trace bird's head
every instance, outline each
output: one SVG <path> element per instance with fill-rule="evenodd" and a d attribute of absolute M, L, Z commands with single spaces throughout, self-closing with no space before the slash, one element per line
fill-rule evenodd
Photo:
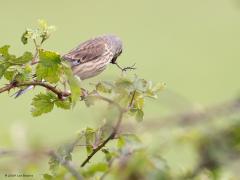
<path fill-rule="evenodd" d="M 108 35 L 110 41 L 112 45 L 112 51 L 114 55 L 112 62 L 114 63 L 118 57 L 122 52 L 123 47 L 121 39 L 117 36 L 113 35 Z"/>

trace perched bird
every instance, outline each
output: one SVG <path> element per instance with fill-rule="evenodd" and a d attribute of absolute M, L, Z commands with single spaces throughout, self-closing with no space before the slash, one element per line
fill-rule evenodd
<path fill-rule="evenodd" d="M 116 61 L 118 57 L 122 52 L 122 42 L 119 37 L 112 35 L 103 35 L 105 36 L 100 36 L 82 43 L 74 49 L 62 56 L 63 59 L 69 62 L 70 62 L 72 69 L 73 73 L 78 76 L 83 80 L 89 78 L 93 77 L 99 74 L 106 68 L 109 63 L 116 64 Z"/>
<path fill-rule="evenodd" d="M 118 65 L 116 61 L 118 57 L 122 52 L 122 42 L 119 37 L 112 35 L 104 35 L 86 41 L 82 43 L 72 50 L 66 54 L 62 56 L 62 59 L 70 63 L 74 75 L 75 75 L 79 76 L 81 80 L 82 80 L 93 77 L 101 73 L 106 68 L 109 63 L 116 64 L 120 69 L 124 71 L 127 69 L 135 69 L 132 67 L 122 68 Z M 29 86 L 25 88 L 20 90 L 14 94 L 16 98 L 29 90 L 33 88 L 33 86 Z"/>

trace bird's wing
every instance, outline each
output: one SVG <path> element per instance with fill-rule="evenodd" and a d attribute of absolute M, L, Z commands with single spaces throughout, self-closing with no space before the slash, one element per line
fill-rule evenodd
<path fill-rule="evenodd" d="M 95 38 L 97 39 L 92 39 L 85 42 L 81 44 L 76 48 L 72 50 L 68 53 L 63 56 L 64 59 L 73 63 L 73 66 L 75 63 L 80 64 L 85 63 L 89 61 L 94 60 L 98 58 L 103 55 L 106 50 L 106 42 L 101 38 Z"/>

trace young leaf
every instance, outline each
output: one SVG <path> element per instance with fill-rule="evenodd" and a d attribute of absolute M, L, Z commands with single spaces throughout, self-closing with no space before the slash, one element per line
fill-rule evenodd
<path fill-rule="evenodd" d="M 60 108 L 65 109 L 70 109 L 71 107 L 71 102 L 69 98 L 65 100 L 61 100 L 57 99 L 55 102 L 55 105 Z"/>
<path fill-rule="evenodd" d="M 93 150 L 92 143 L 93 145 L 94 138 L 95 130 L 91 128 L 86 128 L 85 133 L 85 140 L 87 153 L 90 154 Z"/>
<path fill-rule="evenodd" d="M 156 93 L 157 93 L 165 88 L 166 84 L 165 86 L 165 83 L 157 83 L 152 89 L 153 92 Z"/>
<path fill-rule="evenodd" d="M 0 64 L 0 80 L 4 74 L 9 66 L 6 64 Z"/>
<path fill-rule="evenodd" d="M 15 65 L 20 65 L 25 64 L 29 62 L 33 59 L 33 56 L 31 52 L 25 52 L 23 55 L 17 58 L 13 58 L 9 59 L 9 62 Z"/>
<path fill-rule="evenodd" d="M 0 80 L 4 74 L 5 70 L 5 66 L 2 64 L 0 64 Z"/>
<path fill-rule="evenodd" d="M 148 86 L 148 82 L 146 80 L 138 78 L 139 77 L 135 77 L 134 83 L 132 84 L 134 84 L 134 88 L 139 91 L 141 92 L 145 92 L 147 90 Z"/>
<path fill-rule="evenodd" d="M 9 45 L 5 45 L 1 47 L 0 50 L 0 55 L 4 57 L 5 58 L 9 56 L 9 50 L 10 46 Z"/>
<path fill-rule="evenodd" d="M 115 84 L 118 89 L 120 88 L 123 89 L 134 90 L 133 82 L 130 80 L 126 78 L 121 78 L 117 80 Z"/>
<path fill-rule="evenodd" d="M 107 163 L 104 163 L 101 162 L 94 164 L 89 167 L 88 168 L 87 170 L 83 171 L 83 175 L 86 177 L 91 177 L 95 175 L 96 173 L 101 172 L 106 172 L 109 168 Z"/>
<path fill-rule="evenodd" d="M 49 163 L 49 169 L 53 175 L 56 175 L 57 170 L 59 169 L 60 165 L 59 161 L 54 157 L 51 157 L 49 160 L 48 165 Z"/>
<path fill-rule="evenodd" d="M 5 71 L 4 76 L 8 81 L 12 81 L 16 73 L 16 71 Z M 0 78 L 1 76 L 1 64 L 0 66 Z"/>
<path fill-rule="evenodd" d="M 54 178 L 54 177 L 48 174 L 43 174 L 43 178 L 46 180 L 53 180 Z"/>
<path fill-rule="evenodd" d="M 32 107 L 33 105 L 32 114 L 32 115 L 36 117 L 37 116 L 39 116 L 45 113 L 47 113 L 51 111 L 52 111 L 52 110 L 54 106 L 54 102 L 56 98 L 52 93 L 49 93 L 45 94 L 41 93 L 37 95 L 33 98 Z"/>
<path fill-rule="evenodd" d="M 120 149 L 124 147 L 126 143 L 125 139 L 121 136 L 118 138 L 117 145 L 117 147 Z"/>
<path fill-rule="evenodd" d="M 111 93 L 112 91 L 112 87 L 110 86 L 111 85 L 105 82 L 99 82 L 96 86 L 96 90 L 99 92 L 107 93 Z"/>
<path fill-rule="evenodd" d="M 60 66 L 61 62 L 60 55 L 54 52 L 41 50 L 39 52 L 39 62 L 36 69 L 36 73 L 37 77 L 39 80 L 43 79 L 51 83 L 56 83 L 59 81 L 61 73 L 61 68 Z"/>
<path fill-rule="evenodd" d="M 21 37 L 21 41 L 24 45 L 28 43 L 28 39 L 27 34 L 28 36 L 28 31 L 26 30 L 22 35 Z"/>
<path fill-rule="evenodd" d="M 63 70 L 65 74 L 67 77 L 69 86 L 71 91 L 71 95 L 72 105 L 75 106 L 76 102 L 79 100 L 81 93 L 80 81 L 73 75 L 72 71 L 68 66 L 64 65 L 63 68 Z"/>

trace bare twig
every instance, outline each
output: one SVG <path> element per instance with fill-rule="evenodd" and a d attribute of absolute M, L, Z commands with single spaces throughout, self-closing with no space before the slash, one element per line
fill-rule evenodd
<path fill-rule="evenodd" d="M 135 70 L 136 69 L 135 66 L 136 65 L 135 62 L 132 66 L 124 67 L 124 68 L 120 66 L 117 62 L 112 63 L 114 64 L 120 69 L 122 70 L 120 71 L 124 71 L 122 72 L 129 70 Z"/>
<path fill-rule="evenodd" d="M 117 107 L 119 111 L 119 114 L 118 119 L 114 127 L 112 132 L 108 137 L 108 138 L 104 140 L 101 144 L 94 149 L 93 149 L 92 153 L 88 155 L 88 156 L 83 162 L 81 165 L 81 167 L 84 167 L 94 155 L 106 145 L 110 140 L 114 139 L 119 130 L 121 122 L 122 122 L 123 117 L 124 113 L 126 113 L 131 107 L 133 103 L 135 94 L 135 92 L 134 90 L 131 100 L 127 109 L 122 108 L 119 104 L 112 100 L 105 97 L 101 96 L 97 94 L 94 96 L 113 105 Z"/>

